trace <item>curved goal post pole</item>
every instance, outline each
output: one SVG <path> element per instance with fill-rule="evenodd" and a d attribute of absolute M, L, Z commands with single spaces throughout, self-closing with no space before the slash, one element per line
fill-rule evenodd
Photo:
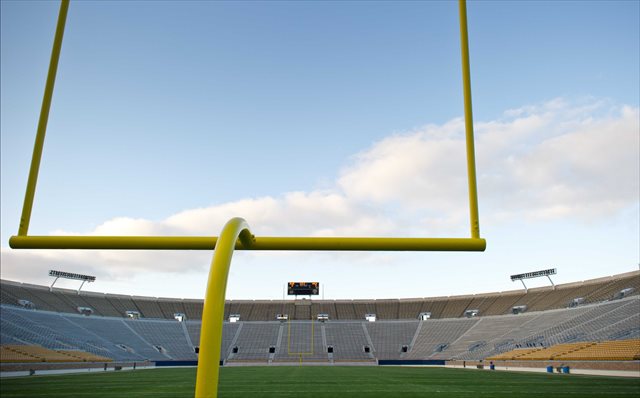
<path fill-rule="evenodd" d="M 232 257 L 237 243 L 247 248 L 253 244 L 253 237 L 245 220 L 241 218 L 232 218 L 224 227 L 217 242 L 209 273 L 203 311 L 196 382 L 195 396 L 198 398 L 205 397 L 217 398 L 219 371 L 219 365 L 221 350 L 225 299 L 228 276 Z"/>

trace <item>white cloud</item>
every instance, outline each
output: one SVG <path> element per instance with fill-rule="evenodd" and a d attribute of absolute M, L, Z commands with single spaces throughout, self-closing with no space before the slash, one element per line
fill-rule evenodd
<path fill-rule="evenodd" d="M 278 197 L 247 198 L 232 202 L 185 210 L 159 221 L 125 218 L 107 220 L 87 235 L 217 235 L 227 220 L 238 215 L 247 219 L 256 235 L 332 236 L 467 236 L 468 221 L 464 132 L 464 123 L 460 118 L 441 125 L 429 125 L 417 130 L 385 138 L 353 157 L 329 189 L 309 192 L 287 192 Z M 509 110 L 498 120 L 475 123 L 481 222 L 499 223 L 506 219 L 527 219 L 533 222 L 564 219 L 591 221 L 608 217 L 639 202 L 639 109 L 592 99 L 577 101 L 557 99 L 545 103 Z M 211 254 L 170 252 L 76 251 L 33 251 L 19 252 L 2 248 L 2 278 L 34 281 L 34 274 L 45 275 L 51 264 L 61 264 L 67 271 L 77 269 L 117 279 L 146 272 L 204 272 Z M 55 234 L 78 234 L 66 231 L 55 231 Z"/>
<path fill-rule="evenodd" d="M 533 218 L 559 218 L 570 217 L 584 220 L 609 216 L 638 201 L 639 187 L 640 132 L 638 108 L 608 106 L 601 102 L 596 106 L 572 107 L 566 104 L 546 116 L 546 121 L 536 128 L 542 130 L 533 137 L 542 139 L 513 140 L 510 146 L 521 149 L 515 153 L 509 153 L 509 145 L 498 151 L 492 140 L 486 143 L 481 132 L 479 143 L 482 152 L 492 152 L 492 158 L 483 157 L 479 162 L 479 170 L 486 170 L 491 174 L 482 176 L 479 181 L 484 201 L 490 209 L 501 208 L 517 216 Z M 478 131 L 484 131 L 489 126 L 480 125 Z"/>

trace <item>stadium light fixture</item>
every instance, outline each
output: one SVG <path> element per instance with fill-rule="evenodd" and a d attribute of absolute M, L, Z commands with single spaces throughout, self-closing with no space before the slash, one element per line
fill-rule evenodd
<path fill-rule="evenodd" d="M 51 292 L 56 281 L 60 278 L 76 280 L 80 280 L 83 282 L 80 286 L 77 291 L 79 295 L 81 289 L 86 282 L 94 282 L 97 278 L 94 276 L 86 275 L 54 270 L 50 270 L 48 275 L 55 278 L 49 289 Z"/>
<path fill-rule="evenodd" d="M 512 275 L 510 277 L 512 281 L 519 280 L 521 281 L 526 291 L 528 290 L 523 280 L 528 279 L 546 276 L 551 283 L 555 290 L 555 285 L 551 279 L 549 275 L 555 275 L 557 272 L 556 268 L 551 268 L 553 269 L 549 269 L 524 273 L 520 274 Z"/>

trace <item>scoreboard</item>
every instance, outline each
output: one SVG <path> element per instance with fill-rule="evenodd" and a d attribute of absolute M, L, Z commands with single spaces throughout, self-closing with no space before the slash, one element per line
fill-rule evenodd
<path fill-rule="evenodd" d="M 288 282 L 288 295 L 319 295 L 319 282 Z"/>

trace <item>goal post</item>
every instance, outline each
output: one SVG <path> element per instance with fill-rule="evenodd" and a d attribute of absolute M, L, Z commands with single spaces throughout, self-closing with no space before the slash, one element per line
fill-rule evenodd
<path fill-rule="evenodd" d="M 459 13 L 464 103 L 466 154 L 471 237 L 467 238 L 355 237 L 256 237 L 251 234 L 248 224 L 242 218 L 233 218 L 224 227 L 220 235 L 216 237 L 136 236 L 30 236 L 28 232 L 49 113 L 68 9 L 70 0 L 61 0 L 60 9 L 38 125 L 18 234 L 10 238 L 9 246 L 14 249 L 83 249 L 120 250 L 214 250 L 208 280 L 204 304 L 196 385 L 196 397 L 217 397 L 220 354 L 226 287 L 232 257 L 234 250 L 299 250 L 322 251 L 485 251 L 486 241 L 480 237 L 475 160 L 466 8 L 466 0 L 459 0 Z"/>

